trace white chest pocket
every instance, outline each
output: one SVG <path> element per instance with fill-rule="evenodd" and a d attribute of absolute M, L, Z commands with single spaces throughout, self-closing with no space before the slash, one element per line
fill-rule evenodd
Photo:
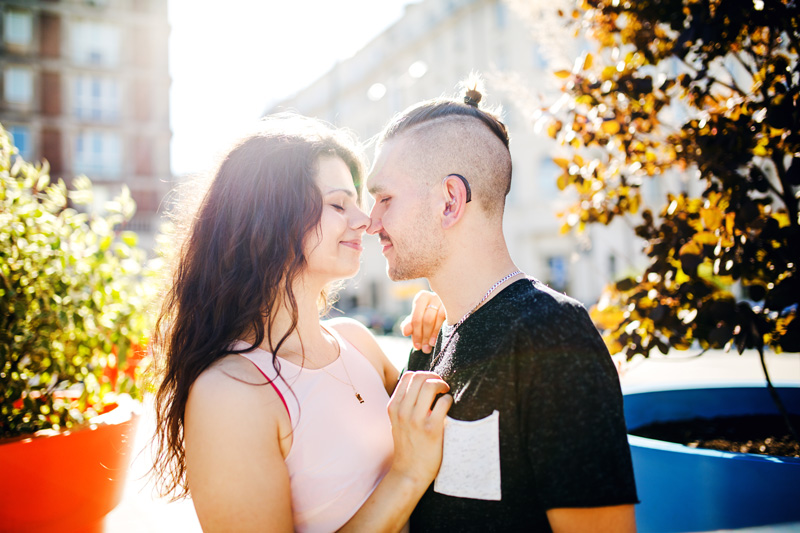
<path fill-rule="evenodd" d="M 499 443 L 499 411 L 495 410 L 491 415 L 477 421 L 462 421 L 447 417 L 445 423 L 444 434 L 443 458 L 440 470 L 434 482 L 434 491 L 441 494 L 457 497 L 497 501 L 501 500 L 500 448 Z"/>

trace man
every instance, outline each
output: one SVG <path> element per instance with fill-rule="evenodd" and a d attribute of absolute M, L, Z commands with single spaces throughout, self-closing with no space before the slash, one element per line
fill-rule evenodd
<path fill-rule="evenodd" d="M 471 89 L 462 102 L 441 98 L 416 105 L 395 118 L 382 133 L 368 186 L 375 199 L 368 233 L 379 235 L 391 280 L 426 278 L 442 300 L 447 319 L 431 353 L 411 352 L 408 369 L 436 371 L 450 386 L 454 401 L 445 432 L 445 456 L 437 479 L 423 497 L 411 518 L 411 531 L 635 531 L 634 506 L 637 501 L 618 378 L 611 358 L 584 308 L 579 303 L 522 274 L 513 263 L 503 237 L 502 220 L 505 198 L 510 188 L 511 164 L 506 127 L 493 114 L 479 109 L 480 93 Z M 441 312 L 433 304 L 427 312 Z"/>

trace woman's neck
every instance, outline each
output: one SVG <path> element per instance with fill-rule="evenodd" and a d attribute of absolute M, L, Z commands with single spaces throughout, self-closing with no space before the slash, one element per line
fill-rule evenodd
<path fill-rule="evenodd" d="M 305 362 L 314 366 L 327 364 L 336 358 L 335 346 L 329 336 L 324 334 L 320 322 L 318 303 L 322 288 L 308 290 L 311 284 L 306 284 L 301 280 L 293 285 L 293 294 L 297 310 L 297 323 L 295 328 L 283 343 L 278 351 L 279 356 L 292 360 L 306 356 Z M 270 330 L 271 334 L 272 346 L 269 346 L 269 342 L 266 338 L 261 348 L 271 352 L 280 340 L 291 328 L 292 320 L 291 304 L 287 293 L 284 297 L 283 303 L 274 314 Z"/>

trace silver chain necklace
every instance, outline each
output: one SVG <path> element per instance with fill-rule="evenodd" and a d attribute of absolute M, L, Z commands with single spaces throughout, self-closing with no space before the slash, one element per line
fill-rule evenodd
<path fill-rule="evenodd" d="M 454 326 L 447 341 L 431 364 L 431 369 L 438 363 L 439 359 L 445 352 L 454 337 L 457 330 L 490 296 L 500 285 L 523 272 L 517 270 L 499 280 L 486 292 L 482 299 L 457 322 Z"/>

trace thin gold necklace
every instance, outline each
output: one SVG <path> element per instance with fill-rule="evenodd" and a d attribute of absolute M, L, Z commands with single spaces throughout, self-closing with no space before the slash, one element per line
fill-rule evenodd
<path fill-rule="evenodd" d="M 355 387 L 351 378 L 343 357 L 341 353 L 341 347 L 336 337 L 323 326 L 319 326 L 333 339 L 337 349 L 337 355 L 333 362 L 334 362 L 339 358 L 347 376 L 348 381 L 346 382 L 326 370 L 326 365 L 318 368 L 334 379 L 342 383 L 351 387 L 356 398 L 362 405 L 365 401 Z M 283 348 L 284 351 L 292 353 L 296 355 L 301 356 L 302 360 L 306 359 L 305 355 L 289 349 Z"/>

